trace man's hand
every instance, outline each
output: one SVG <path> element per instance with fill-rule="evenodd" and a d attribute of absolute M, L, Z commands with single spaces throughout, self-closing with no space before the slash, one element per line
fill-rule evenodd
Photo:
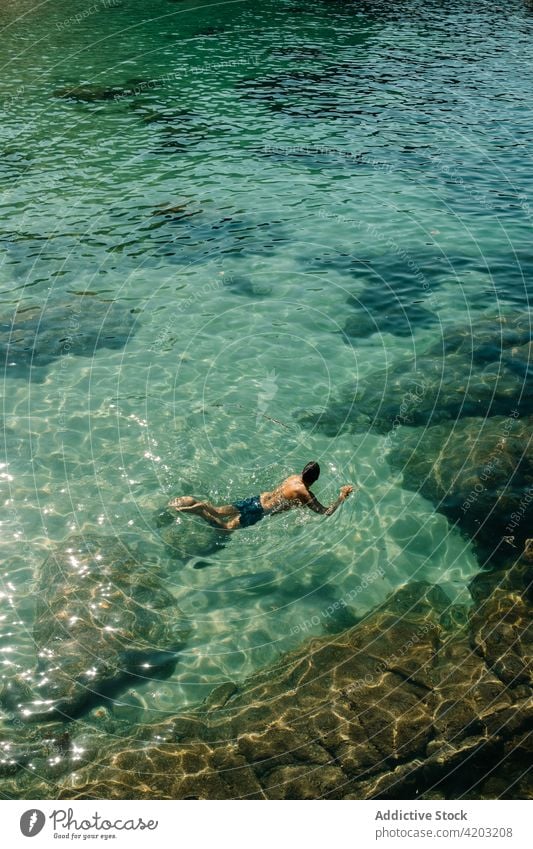
<path fill-rule="evenodd" d="M 331 516 L 348 496 L 353 492 L 354 487 L 350 485 L 346 485 L 342 487 L 341 486 L 338 498 L 331 504 L 327 508 L 320 504 L 314 496 L 309 492 L 309 499 L 307 502 L 307 506 L 314 511 L 326 516 Z"/>

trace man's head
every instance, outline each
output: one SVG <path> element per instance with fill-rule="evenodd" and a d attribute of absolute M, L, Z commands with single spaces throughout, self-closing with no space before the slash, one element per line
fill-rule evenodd
<path fill-rule="evenodd" d="M 312 461 L 305 466 L 302 473 L 302 481 L 308 489 L 319 477 L 320 473 L 320 468 L 318 462 Z"/>

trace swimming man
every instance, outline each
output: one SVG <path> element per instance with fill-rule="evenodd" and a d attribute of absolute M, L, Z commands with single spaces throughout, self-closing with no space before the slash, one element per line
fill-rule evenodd
<path fill-rule="evenodd" d="M 228 505 L 216 506 L 207 501 L 203 501 L 191 496 L 179 497 L 170 501 L 168 507 L 179 512 L 189 512 L 200 516 L 209 523 L 220 529 L 230 531 L 251 526 L 261 520 L 265 515 L 280 513 L 298 507 L 307 507 L 320 515 L 331 516 L 354 489 L 349 485 L 341 487 L 339 497 L 327 507 L 323 506 L 309 489 L 320 475 L 320 468 L 317 462 L 309 462 L 300 475 L 291 475 L 272 491 L 244 499 Z"/>

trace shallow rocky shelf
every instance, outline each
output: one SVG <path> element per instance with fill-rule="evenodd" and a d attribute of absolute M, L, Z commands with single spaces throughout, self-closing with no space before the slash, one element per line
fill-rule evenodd
<path fill-rule="evenodd" d="M 531 681 L 531 583 L 533 564 L 530 547 L 509 569 L 481 573 L 472 584 L 474 604 L 461 630 L 456 625 L 464 611 L 456 611 L 440 589 L 423 583 L 407 584 L 362 622 L 333 639 L 321 637 L 240 686 L 225 683 L 198 709 L 136 732 L 128 740 L 114 741 L 96 762 L 89 763 L 54 784 L 40 784 L 43 795 L 86 799 L 289 798 L 491 798 L 499 796 L 528 797 L 527 771 L 531 760 L 533 707 Z"/>

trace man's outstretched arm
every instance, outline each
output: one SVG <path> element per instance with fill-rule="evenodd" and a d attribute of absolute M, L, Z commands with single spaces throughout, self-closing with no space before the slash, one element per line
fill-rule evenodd
<path fill-rule="evenodd" d="M 348 485 L 341 487 L 339 497 L 327 507 L 321 504 L 312 493 L 309 492 L 309 499 L 305 505 L 315 512 L 327 516 L 331 516 L 353 491 L 353 487 Z"/>

